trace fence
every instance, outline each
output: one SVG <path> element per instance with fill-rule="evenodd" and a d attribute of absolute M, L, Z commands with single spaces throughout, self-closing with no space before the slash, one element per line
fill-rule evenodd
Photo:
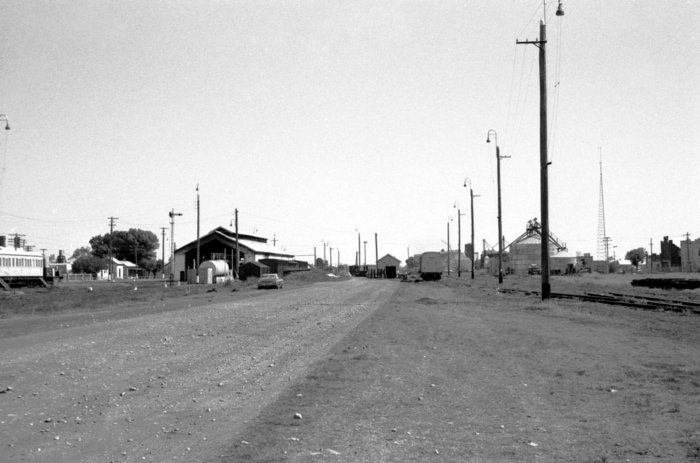
<path fill-rule="evenodd" d="M 63 280 L 68 282 L 73 281 L 92 281 L 96 280 L 96 276 L 92 274 L 77 274 L 70 273 L 60 276 Z"/>

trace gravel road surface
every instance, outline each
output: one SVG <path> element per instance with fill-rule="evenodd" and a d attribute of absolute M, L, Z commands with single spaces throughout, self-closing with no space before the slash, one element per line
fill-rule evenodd
<path fill-rule="evenodd" d="M 321 283 L 303 287 L 231 295 L 230 301 L 112 320 L 94 321 L 37 333 L 0 338 L 0 456 L 2 461 L 92 462 L 125 461 L 203 461 L 219 455 L 231 436 L 237 433 L 288 386 L 298 380 L 340 340 L 393 295 L 399 284 L 385 281 L 354 279 L 343 282 Z"/>

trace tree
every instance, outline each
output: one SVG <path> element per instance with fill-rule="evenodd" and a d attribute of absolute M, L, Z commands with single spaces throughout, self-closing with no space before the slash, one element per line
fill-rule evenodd
<path fill-rule="evenodd" d="M 317 268 L 325 268 L 327 264 L 322 258 L 318 257 L 315 262 L 316 269 Z"/>
<path fill-rule="evenodd" d="M 77 248 L 73 253 L 71 257 L 71 259 L 76 259 L 80 257 L 87 256 L 91 256 L 92 254 L 92 250 L 90 247 L 84 246 L 83 247 Z"/>
<path fill-rule="evenodd" d="M 640 247 L 629 251 L 625 254 L 625 259 L 630 261 L 637 269 L 639 264 L 640 263 L 645 260 L 648 254 L 645 248 Z"/>
<path fill-rule="evenodd" d="M 154 256 L 150 258 L 146 258 L 142 259 L 138 262 L 139 267 L 143 268 L 147 272 L 151 273 L 154 277 L 156 274 L 156 272 L 162 262 L 160 259 L 156 259 Z"/>
<path fill-rule="evenodd" d="M 132 228 L 127 231 L 115 231 L 111 234 L 99 235 L 92 237 L 89 242 L 92 249 L 92 255 L 102 258 L 109 258 L 111 244 L 113 251 L 112 255 L 117 259 L 131 261 L 138 265 L 144 261 L 149 261 L 155 259 L 157 250 L 159 246 L 159 241 L 156 235 L 150 231 Z"/>
<path fill-rule="evenodd" d="M 406 265 L 408 269 L 412 269 L 418 267 L 418 263 L 414 256 L 410 256 L 412 257 L 408 257 L 406 261 Z"/>
<path fill-rule="evenodd" d="M 104 259 L 100 258 L 90 255 L 82 255 L 75 259 L 72 265 L 72 273 L 82 273 L 97 274 L 102 270 L 107 268 L 107 263 Z"/>

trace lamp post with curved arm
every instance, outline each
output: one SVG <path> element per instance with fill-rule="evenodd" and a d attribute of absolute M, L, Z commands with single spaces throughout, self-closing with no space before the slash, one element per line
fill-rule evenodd
<path fill-rule="evenodd" d="M 494 137 L 494 143 L 496 147 L 497 169 L 498 206 L 498 223 L 499 259 L 499 268 L 498 270 L 499 284 L 503 283 L 502 251 L 503 238 L 502 231 L 502 219 L 501 196 L 500 166 L 500 160 L 510 156 L 500 156 L 500 149 L 497 142 L 497 132 L 491 128 L 487 133 L 487 143 L 490 143 L 490 138 L 492 134 Z"/>

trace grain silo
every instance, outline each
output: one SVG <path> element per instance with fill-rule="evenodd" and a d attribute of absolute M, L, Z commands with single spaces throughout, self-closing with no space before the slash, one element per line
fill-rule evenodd
<path fill-rule="evenodd" d="M 510 261 L 510 268 L 513 273 L 520 275 L 526 275 L 533 270 L 539 270 L 541 267 L 541 243 L 542 241 L 540 225 L 536 218 L 527 222 L 526 231 L 509 245 Z M 566 250 L 566 245 L 558 240 L 554 235 L 550 233 L 549 240 L 549 255 L 552 256 L 559 254 Z M 565 261 L 564 269 L 569 262 Z M 559 268 L 550 266 L 551 269 Z M 573 261 L 575 265 L 575 256 Z"/>

